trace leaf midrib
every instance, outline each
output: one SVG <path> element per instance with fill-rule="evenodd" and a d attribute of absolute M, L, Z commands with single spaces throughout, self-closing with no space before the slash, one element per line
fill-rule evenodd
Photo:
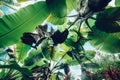
<path fill-rule="evenodd" d="M 20 25 L 23 25 L 28 22 L 32 20 L 35 16 L 37 16 L 39 12 L 36 14 L 36 15 L 28 19 L 19 25 L 14 28 L 8 32 L 4 34 L 1 35 L 0 38 L 2 38 L 6 36 L 8 34 L 16 30 L 22 26 Z"/>

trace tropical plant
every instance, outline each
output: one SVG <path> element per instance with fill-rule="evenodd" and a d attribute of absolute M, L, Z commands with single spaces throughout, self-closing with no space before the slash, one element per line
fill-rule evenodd
<path fill-rule="evenodd" d="M 1 8 L 0 13 L 0 17 L 1 15 L 0 22 L 0 62 L 0 80 L 62 80 L 74 80 L 70 67 L 77 65 L 81 66 L 82 73 L 85 77 L 81 80 L 96 80 L 100 79 L 100 80 L 104 79 L 108 80 L 118 80 L 120 76 L 119 69 L 119 57 L 120 48 L 119 50 L 120 39 L 119 41 L 120 29 L 119 21 L 120 13 L 120 5 L 119 0 L 113 0 L 115 1 L 109 0 L 49 0 L 43 1 L 39 0 L 31 4 L 17 10 L 14 7 L 14 0 L 0 0 L 0 4 L 3 8 L 3 5 L 9 7 L 15 11 L 9 14 L 7 16 Z M 23 4 L 20 2 L 26 2 L 29 0 L 17 0 L 17 4 Z M 89 45 L 88 48 L 93 47 L 91 50 L 85 48 L 86 45 Z M 111 2 L 114 2 L 114 6 L 108 4 Z M 98 60 L 96 60 L 96 56 L 100 56 Z M 18 7 L 21 5 L 17 5 Z"/>

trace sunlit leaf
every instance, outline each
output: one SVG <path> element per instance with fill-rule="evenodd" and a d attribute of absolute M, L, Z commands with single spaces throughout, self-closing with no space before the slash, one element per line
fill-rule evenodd
<path fill-rule="evenodd" d="M 120 0 L 115 0 L 115 5 L 118 7 L 120 7 Z"/>
<path fill-rule="evenodd" d="M 19 2 L 24 2 L 29 0 L 16 0 Z"/>
<path fill-rule="evenodd" d="M 72 60 L 74 59 L 70 59 L 65 62 L 70 66 L 75 66 L 80 64 L 75 60 L 76 59 Z"/>
<path fill-rule="evenodd" d="M 120 40 L 119 39 L 120 33 L 116 33 L 112 34 L 103 32 L 97 29 L 95 28 L 97 27 L 93 27 L 94 33 L 95 34 L 89 34 L 89 36 L 88 36 L 91 40 L 90 41 L 91 45 L 98 49 L 99 50 L 111 53 L 116 53 L 120 52 Z"/>
<path fill-rule="evenodd" d="M 65 20 L 66 14 L 67 16 L 67 11 L 66 0 L 46 0 L 46 3 L 48 8 L 51 12 L 51 13 L 47 19 L 47 21 L 48 21 L 55 24 L 57 23 L 57 25 L 59 20 L 59 24 L 63 24 Z"/>
<path fill-rule="evenodd" d="M 59 25 L 57 24 L 62 25 L 66 20 L 66 18 L 62 18 L 55 16 L 54 17 L 51 13 L 46 20 L 49 22 L 50 22 L 55 25 Z"/>
<path fill-rule="evenodd" d="M 21 9 L 15 13 L 10 15 L 6 15 L 1 18 L 0 21 L 0 38 L 1 44 L 0 42 L 0 47 L 9 46 L 7 45 L 13 44 L 20 40 L 20 38 L 24 32 L 33 31 L 37 25 L 41 24 L 47 17 L 49 15 L 49 11 L 47 7 L 46 9 L 46 5 L 45 2 L 40 1 L 42 2 L 38 2 L 34 4 L 33 4 Z"/>
<path fill-rule="evenodd" d="M 79 9 L 80 4 L 77 4 L 77 0 L 66 0 L 67 8 L 68 13 L 69 12 L 75 9 L 77 10 L 78 7 Z"/>
<path fill-rule="evenodd" d="M 67 11 L 66 0 L 46 0 L 47 7 L 51 10 L 51 14 L 54 16 L 60 17 L 61 18 L 66 16 Z"/>
<path fill-rule="evenodd" d="M 25 59 L 24 63 L 26 66 L 30 66 L 34 64 L 43 58 L 44 58 L 44 56 L 41 51 L 41 48 L 39 46 L 37 50 L 35 49 L 34 49 L 30 52 L 28 57 Z"/>
<path fill-rule="evenodd" d="M 27 53 L 30 49 L 30 47 L 26 45 L 21 42 L 20 42 L 16 44 L 16 54 L 18 59 L 16 60 L 23 62 L 26 57 L 27 57 Z"/>

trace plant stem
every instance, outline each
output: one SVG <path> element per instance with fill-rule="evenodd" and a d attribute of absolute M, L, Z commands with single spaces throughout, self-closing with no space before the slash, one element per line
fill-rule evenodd
<path fill-rule="evenodd" d="M 79 33 L 80 31 L 80 29 L 82 25 L 83 20 L 81 18 L 80 24 L 78 30 Z"/>
<path fill-rule="evenodd" d="M 51 73 L 54 69 L 59 63 L 65 56 L 67 53 L 65 53 L 59 60 L 51 70 Z"/>
<path fill-rule="evenodd" d="M 2 2 L 2 4 L 14 10 L 15 11 L 16 11 L 18 10 L 14 8 L 10 5 L 4 2 Z"/>
<path fill-rule="evenodd" d="M 85 22 L 88 27 L 91 31 L 92 33 L 93 31 L 88 22 L 88 19 L 86 19 Z"/>
<path fill-rule="evenodd" d="M 68 29 L 72 27 L 70 26 L 72 26 L 78 21 L 79 17 L 77 17 L 73 23 L 68 27 Z"/>
<path fill-rule="evenodd" d="M 72 15 L 66 17 L 76 17 L 78 15 L 76 14 L 77 15 Z"/>

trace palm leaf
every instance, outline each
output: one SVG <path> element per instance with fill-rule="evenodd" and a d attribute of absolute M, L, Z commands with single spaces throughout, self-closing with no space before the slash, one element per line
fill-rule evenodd
<path fill-rule="evenodd" d="M 46 7 L 46 6 L 45 2 L 41 2 L 43 1 L 39 2 L 38 2 L 32 5 L 30 5 L 26 7 L 21 9 L 17 12 L 13 14 L 9 15 L 7 15 L 3 16 L 0 20 L 0 42 L 1 40 L 0 47 L 2 47 L 7 46 L 13 44 L 18 41 L 19 41 L 20 38 L 24 32 L 28 32 L 33 31 L 36 26 L 40 24 L 46 19 L 49 14 L 49 10 Z"/>

